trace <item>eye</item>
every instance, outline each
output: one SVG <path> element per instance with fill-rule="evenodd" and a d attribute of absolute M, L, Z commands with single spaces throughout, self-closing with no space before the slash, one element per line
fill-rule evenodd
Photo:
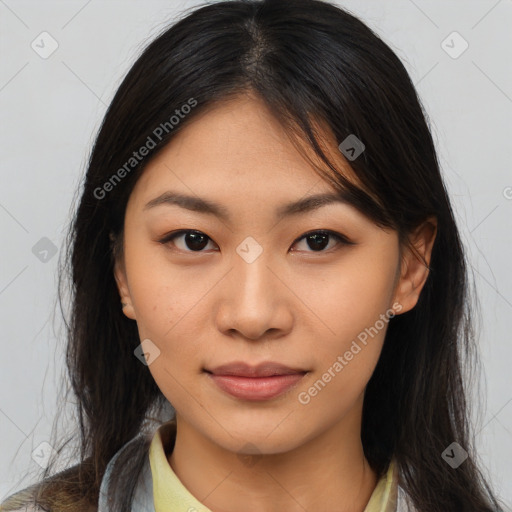
<path fill-rule="evenodd" d="M 330 230 L 318 230 L 309 232 L 301 236 L 294 244 L 299 242 L 303 240 L 307 240 L 307 246 L 314 250 L 305 252 L 330 252 L 324 250 L 328 243 L 326 243 L 331 237 L 338 241 L 338 245 L 355 245 L 348 238 L 341 234 Z"/>
<path fill-rule="evenodd" d="M 210 239 L 207 235 L 199 231 L 193 230 L 181 230 L 169 234 L 161 240 L 158 241 L 165 245 L 170 243 L 172 241 L 174 246 L 178 246 L 178 249 L 187 252 L 206 252 L 202 250 Z M 182 238 L 182 244 L 176 244 L 173 240 Z"/>
<path fill-rule="evenodd" d="M 165 245 L 171 243 L 183 252 L 205 252 L 203 250 L 211 239 L 205 234 L 200 231 L 194 230 L 179 230 L 168 235 L 159 241 L 161 243 Z M 330 230 L 319 230 L 306 233 L 296 240 L 293 245 L 306 239 L 308 247 L 313 250 L 305 252 L 326 252 L 325 247 L 329 245 L 327 242 L 330 238 L 335 239 L 340 245 L 355 245 L 348 238 L 341 234 Z M 174 241 L 181 238 L 181 244 Z"/>

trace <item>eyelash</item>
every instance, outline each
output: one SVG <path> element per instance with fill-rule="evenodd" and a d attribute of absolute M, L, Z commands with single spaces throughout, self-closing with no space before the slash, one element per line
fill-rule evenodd
<path fill-rule="evenodd" d="M 302 235 L 292 243 L 294 245 L 312 235 L 319 234 L 327 235 L 336 239 L 341 246 L 354 245 L 356 244 L 348 239 L 348 238 L 341 234 L 331 230 L 323 229 L 319 230 L 313 230 Z M 162 239 L 157 241 L 165 246 L 176 238 L 185 234 L 193 233 L 203 235 L 211 241 L 214 242 L 210 237 L 201 231 L 188 229 L 189 230 L 179 230 L 168 234 Z M 332 247 L 330 250 L 325 250 L 315 251 L 311 250 L 306 252 L 322 254 L 323 253 L 329 253 L 333 251 Z M 203 250 L 197 251 L 177 249 L 178 251 L 186 253 L 193 253 L 200 254 L 204 252 Z M 333 249 L 336 250 L 341 247 L 335 248 Z"/>

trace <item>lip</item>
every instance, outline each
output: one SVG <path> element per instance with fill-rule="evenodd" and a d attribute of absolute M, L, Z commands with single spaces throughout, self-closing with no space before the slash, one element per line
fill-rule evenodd
<path fill-rule="evenodd" d="M 258 401 L 268 400 L 279 396 L 298 384 L 307 372 L 306 370 L 291 368 L 275 362 L 267 362 L 254 366 L 241 362 L 235 362 L 216 367 L 211 370 L 205 370 L 211 380 L 223 391 L 230 395 L 243 400 Z"/>
<path fill-rule="evenodd" d="M 306 370 L 293 368 L 281 364 L 276 362 L 263 362 L 257 365 L 250 365 L 244 362 L 237 361 L 218 366 L 212 369 L 206 369 L 206 371 L 215 375 L 227 376 L 250 377 L 268 377 L 282 375 L 290 375 L 307 372 Z"/>

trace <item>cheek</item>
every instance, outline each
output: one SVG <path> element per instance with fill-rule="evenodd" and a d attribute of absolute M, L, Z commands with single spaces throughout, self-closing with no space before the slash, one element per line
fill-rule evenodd
<path fill-rule="evenodd" d="M 201 292 L 201 282 L 196 280 L 190 281 L 190 270 L 185 268 L 178 268 L 169 262 L 165 252 L 165 248 L 154 242 L 148 242 L 146 235 L 135 232 L 131 237 L 127 237 L 125 257 L 125 261 L 128 281 L 130 285 L 130 294 L 135 310 L 137 323 L 144 336 L 158 340 L 164 341 L 167 333 L 171 334 L 175 330 L 174 325 L 179 326 L 179 322 L 198 299 Z"/>
<path fill-rule="evenodd" d="M 199 341 L 205 337 L 200 335 L 200 322 L 195 321 L 197 314 L 201 311 L 200 304 L 201 297 L 207 292 L 204 282 L 191 282 L 183 277 L 179 278 L 168 270 L 148 266 L 143 279 L 134 281 L 133 292 L 136 304 L 137 324 L 141 340 L 149 338 L 159 350 L 159 355 L 149 366 L 150 373 L 163 394 L 177 409 L 189 407 L 190 396 L 189 391 L 196 385 L 198 366 L 198 354 L 203 353 Z M 199 290 L 193 287 L 198 284 Z"/>
<path fill-rule="evenodd" d="M 165 361 L 167 367 L 176 366 L 176 359 L 187 362 L 195 360 L 190 356 L 200 349 L 199 345 L 201 322 L 197 322 L 197 315 L 201 313 L 201 298 L 209 291 L 204 282 L 192 282 L 184 278 L 174 279 L 169 275 L 163 277 L 154 267 L 150 272 L 153 276 L 146 275 L 144 282 L 140 283 L 140 287 L 134 286 L 133 293 L 137 318 L 137 323 L 141 339 L 149 338 L 157 345 L 161 352 L 161 362 Z"/>
<path fill-rule="evenodd" d="M 302 296 L 308 297 L 308 304 L 323 321 L 322 335 L 311 354 L 315 363 L 315 371 L 307 385 L 316 387 L 310 391 L 322 395 L 321 400 L 313 399 L 323 403 L 331 400 L 342 408 L 351 403 L 362 393 L 378 361 L 389 321 L 390 307 L 392 298 L 398 253 L 388 246 L 380 248 L 380 256 L 377 260 L 374 251 L 354 253 L 354 257 L 344 258 L 343 263 L 329 273 L 329 278 L 317 280 L 317 286 L 309 286 L 309 294 L 305 295 L 306 289 L 302 290 Z"/>
<path fill-rule="evenodd" d="M 305 298 L 304 302 L 322 322 L 326 338 L 333 341 L 331 345 L 340 348 L 340 344 L 348 343 L 363 330 L 373 325 L 388 310 L 393 296 L 395 275 L 398 253 L 389 247 L 379 247 L 380 250 L 356 251 L 341 260 L 336 265 L 320 274 L 313 275 L 304 272 L 299 281 L 297 295 Z M 380 258 L 375 257 L 376 252 L 380 254 Z"/>

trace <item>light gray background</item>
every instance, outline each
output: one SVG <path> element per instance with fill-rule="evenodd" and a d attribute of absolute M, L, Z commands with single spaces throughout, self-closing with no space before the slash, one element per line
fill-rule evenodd
<path fill-rule="evenodd" d="M 0 367 L 0 498 L 30 482 L 39 467 L 32 456 L 33 450 L 48 441 L 63 369 L 63 340 L 60 317 L 52 318 L 57 288 L 56 271 L 73 197 L 82 175 L 91 142 L 112 95 L 142 46 L 181 10 L 202 3 L 194 1 L 30 1 L 0 0 L 0 72 L 1 152 L 0 223 L 2 238 L 0 249 L 0 309 L 2 333 Z M 508 323 L 512 315 L 511 239 L 512 193 L 511 155 L 512 99 L 511 47 L 512 39 L 512 0 L 438 0 L 338 1 L 376 30 L 404 61 L 428 112 L 446 180 L 475 275 L 482 308 L 480 348 L 485 378 L 483 396 L 487 404 L 477 429 L 481 457 L 491 475 L 496 489 L 507 502 L 512 502 L 512 398 L 511 373 L 512 349 Z M 38 36 L 45 30 L 58 42 L 58 49 L 45 60 L 31 48 L 32 41 L 48 49 L 50 43 Z M 31 250 L 45 236 L 60 251 L 43 262 Z M 470 47 L 455 59 L 465 43 L 453 33 L 457 31 Z"/>

